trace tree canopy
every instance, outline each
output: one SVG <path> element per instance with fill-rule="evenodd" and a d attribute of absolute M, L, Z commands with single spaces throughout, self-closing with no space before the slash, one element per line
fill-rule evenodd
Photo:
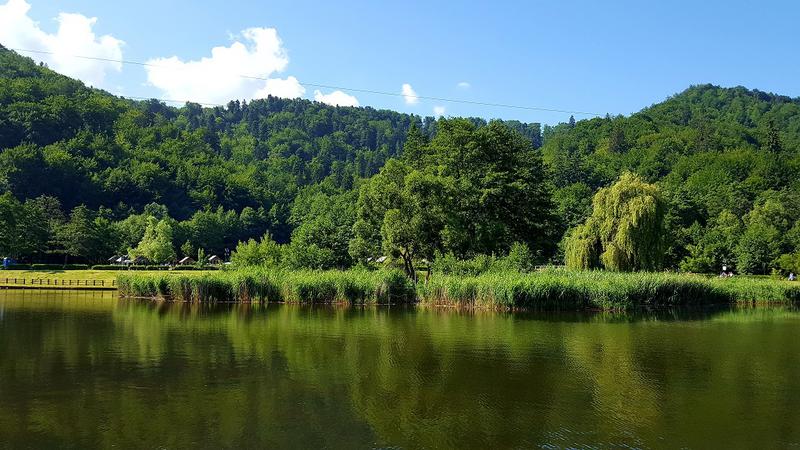
<path fill-rule="evenodd" d="M 172 251 L 189 256 L 200 250 L 221 256 L 268 233 L 281 250 L 282 263 L 291 267 L 346 268 L 382 256 L 392 256 L 413 273 L 416 265 L 441 255 L 461 259 L 508 254 L 515 244 L 526 246 L 533 261 L 559 263 L 567 259 L 581 267 L 614 266 L 620 270 L 657 267 L 714 273 L 726 265 L 742 272 L 763 273 L 795 267 L 800 242 L 800 99 L 739 87 L 695 86 L 629 116 L 606 116 L 542 127 L 538 124 L 470 118 L 438 119 L 369 108 L 334 107 L 306 100 L 269 97 L 248 102 L 232 101 L 223 107 L 203 107 L 192 102 L 176 108 L 155 100 L 133 101 L 92 89 L 0 46 L 0 254 L 28 262 L 97 262 L 138 247 L 153 219 L 172 229 Z M 633 208 L 646 221 L 653 206 L 663 217 L 662 260 L 631 250 L 643 225 L 626 219 L 608 208 Z M 653 186 L 652 204 L 632 205 L 628 200 L 596 197 L 627 173 L 640 198 L 645 186 Z M 613 232 L 590 228 L 591 223 L 611 223 Z"/>
<path fill-rule="evenodd" d="M 664 221 L 666 205 L 657 186 L 644 182 L 639 176 L 626 172 L 611 186 L 600 190 L 594 196 L 592 213 L 585 223 L 575 228 L 566 239 L 566 265 L 571 268 L 588 269 L 600 267 L 616 271 L 651 271 L 660 269 L 663 263 L 665 246 L 665 232 Z"/>

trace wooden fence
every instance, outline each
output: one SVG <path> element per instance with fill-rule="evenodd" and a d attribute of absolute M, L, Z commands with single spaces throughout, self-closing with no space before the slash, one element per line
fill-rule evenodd
<path fill-rule="evenodd" d="M 48 286 L 61 288 L 64 287 L 73 287 L 77 289 L 91 289 L 95 288 L 100 289 L 117 289 L 116 280 L 93 280 L 71 279 L 61 279 L 39 278 L 35 279 L 15 278 L 0 278 L 0 287 L 7 286 L 28 286 L 36 288 L 45 288 Z"/>

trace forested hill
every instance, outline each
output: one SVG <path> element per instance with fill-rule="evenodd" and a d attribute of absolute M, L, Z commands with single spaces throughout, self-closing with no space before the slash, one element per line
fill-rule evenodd
<path fill-rule="evenodd" d="M 301 186 L 318 183 L 329 177 L 335 187 L 351 188 L 356 178 L 374 174 L 388 158 L 398 153 L 410 123 L 416 120 L 422 128 L 431 132 L 435 122 L 403 114 L 366 108 L 338 108 L 303 100 L 265 99 L 248 103 L 232 101 L 225 107 L 204 108 L 192 102 L 179 109 L 154 101 L 137 102 L 120 99 L 53 72 L 5 49 L 0 52 L 0 167 L 0 177 L 19 198 L 30 198 L 45 194 L 57 197 L 67 210 L 82 203 L 93 209 L 104 206 L 121 215 L 139 211 L 152 201 L 166 206 L 175 218 L 188 218 L 198 209 L 222 207 L 237 211 L 245 207 L 289 206 Z"/>
<path fill-rule="evenodd" d="M 730 266 L 738 262 L 749 271 L 762 272 L 776 266 L 776 258 L 800 246 L 800 99 L 765 93 L 757 90 L 699 85 L 628 117 L 608 117 L 563 124 L 544 130 L 543 156 L 552 173 L 559 214 L 567 228 L 581 223 L 589 214 L 592 194 L 599 188 L 608 185 L 626 170 L 639 174 L 647 181 L 657 183 L 669 201 L 668 228 L 671 236 L 667 266 L 699 271 L 715 271 L 725 262 Z"/>
<path fill-rule="evenodd" d="M 444 228 L 428 251 L 456 251 L 461 258 L 480 252 L 508 251 L 513 235 L 528 242 L 556 241 L 590 215 L 593 194 L 629 170 L 658 185 L 669 204 L 667 224 L 670 246 L 665 266 L 700 271 L 716 270 L 722 260 L 760 273 L 776 266 L 779 256 L 800 250 L 800 100 L 739 88 L 698 85 L 630 116 L 595 118 L 548 127 L 511 121 L 489 126 L 482 119 L 438 120 L 371 108 L 334 107 L 306 100 L 270 98 L 206 108 L 190 103 L 177 109 L 156 101 L 131 101 L 92 89 L 0 46 L 0 182 L 2 218 L 0 253 L 28 260 L 52 259 L 60 253 L 91 262 L 137 245 L 151 217 L 171 222 L 176 252 L 187 255 L 200 248 L 218 254 L 240 241 L 270 233 L 277 242 L 297 241 L 303 255 L 316 255 L 311 267 L 349 266 L 359 188 L 391 159 L 401 156 L 408 134 L 415 136 L 422 166 L 412 162 L 406 169 L 434 176 L 440 188 L 456 173 L 463 218 L 437 217 Z M 502 192 L 490 183 L 505 179 L 508 189 L 522 189 L 510 178 L 524 172 L 504 169 L 500 162 L 538 175 L 538 158 L 544 161 L 544 181 L 530 176 L 524 188 L 536 193 L 536 216 L 519 230 L 499 216 L 479 225 L 481 205 L 467 205 L 463 193 L 473 189 L 477 202 Z M 501 246 L 486 236 L 480 247 L 466 245 L 482 232 L 503 234 Z M 475 159 L 476 168 L 459 171 L 460 146 Z M 537 260 L 561 260 L 559 251 L 542 245 Z M 530 149 L 498 127 L 514 129 L 530 143 Z M 497 196 L 494 201 L 513 212 L 522 210 Z M 462 245 L 449 247 L 442 243 L 458 235 Z M 444 215 L 452 205 L 428 205 Z M 524 237 L 524 230 L 540 229 L 538 237 Z M 380 252 L 380 240 L 365 248 Z M 492 128 L 481 135 L 473 130 Z"/>
<path fill-rule="evenodd" d="M 178 109 L 153 100 L 137 102 L 121 99 L 56 73 L 6 49 L 0 48 L 0 149 L 4 149 L 0 162 L 0 179 L 20 198 L 32 198 L 44 194 L 56 196 L 67 210 L 82 203 L 92 208 L 103 206 L 122 214 L 138 211 L 151 202 L 164 204 L 175 218 L 189 218 L 197 209 L 222 207 L 238 211 L 245 207 L 281 207 L 289 205 L 301 187 L 327 181 L 333 186 L 349 190 L 357 179 L 374 175 L 388 158 L 398 155 L 411 122 L 429 136 L 435 133 L 436 119 L 370 108 L 336 107 L 301 99 L 289 100 L 272 97 L 248 102 L 231 101 L 224 107 L 203 108 L 191 102 Z M 539 124 L 508 123 L 540 145 Z"/>
<path fill-rule="evenodd" d="M 205 107 L 192 103 L 176 109 L 155 100 L 135 101 L 119 98 L 60 74 L 0 46 L 0 191 L 9 192 L 19 201 L 38 199 L 49 205 L 47 215 L 58 215 L 54 222 L 63 223 L 78 206 L 87 217 L 116 224 L 110 232 L 121 238 L 108 245 L 82 250 L 79 259 L 99 260 L 101 253 L 136 244 L 143 231 L 143 216 L 167 216 L 180 222 L 175 239 L 219 253 L 243 239 L 258 237 L 269 231 L 278 242 L 287 242 L 293 230 L 303 221 L 298 215 L 307 214 L 315 196 L 345 196 L 354 204 L 358 181 L 376 174 L 388 159 L 399 155 L 411 124 L 429 137 L 435 134 L 437 122 L 433 117 L 422 117 L 366 107 L 337 107 L 301 99 L 290 100 L 272 97 L 250 102 L 231 101 L 224 107 Z M 1 254 L 39 260 L 60 247 L 47 238 L 36 251 L 10 249 L 0 242 Z M 537 148 L 541 143 L 540 125 L 508 120 L 505 124 L 527 137 Z M 468 119 L 478 127 L 487 124 L 483 119 Z"/>

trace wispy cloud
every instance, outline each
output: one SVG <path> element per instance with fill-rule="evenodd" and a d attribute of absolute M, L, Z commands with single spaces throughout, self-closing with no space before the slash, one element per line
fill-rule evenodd
<path fill-rule="evenodd" d="M 433 107 L 433 113 L 436 118 L 440 117 L 444 115 L 446 111 L 446 107 L 439 105 Z"/>
<path fill-rule="evenodd" d="M 471 85 L 469 82 L 465 81 L 458 82 L 456 86 L 460 89 L 468 89 L 472 86 Z"/>

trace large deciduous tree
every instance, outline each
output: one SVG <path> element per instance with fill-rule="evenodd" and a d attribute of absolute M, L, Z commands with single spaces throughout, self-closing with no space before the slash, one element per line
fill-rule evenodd
<path fill-rule="evenodd" d="M 539 154 L 527 139 L 500 122 L 492 122 L 483 127 L 478 127 L 467 119 L 439 120 L 437 135 L 429 142 L 412 128 L 408 150 L 403 161 L 389 160 L 380 173 L 361 186 L 350 251 L 356 261 L 387 254 L 401 259 L 408 275 L 415 278 L 414 261 L 432 258 L 437 251 L 467 258 L 478 254 L 507 253 L 515 242 L 525 243 L 540 259 L 554 250 L 554 224 L 551 191 Z"/>
<path fill-rule="evenodd" d="M 565 247 L 566 265 L 571 268 L 584 269 L 603 267 L 609 270 L 624 271 L 656 270 L 660 268 L 664 257 L 665 239 L 664 221 L 666 205 L 657 186 L 645 182 L 638 176 L 631 173 L 625 173 L 611 186 L 600 190 L 594 197 L 592 214 L 586 222 L 572 230 L 567 239 Z"/>
<path fill-rule="evenodd" d="M 141 256 L 154 263 L 166 263 L 172 261 L 177 257 L 173 245 L 173 232 L 172 227 L 166 219 L 159 220 L 151 216 L 148 219 L 148 223 L 143 237 L 136 248 L 130 250 L 130 256 L 135 258 Z"/>

